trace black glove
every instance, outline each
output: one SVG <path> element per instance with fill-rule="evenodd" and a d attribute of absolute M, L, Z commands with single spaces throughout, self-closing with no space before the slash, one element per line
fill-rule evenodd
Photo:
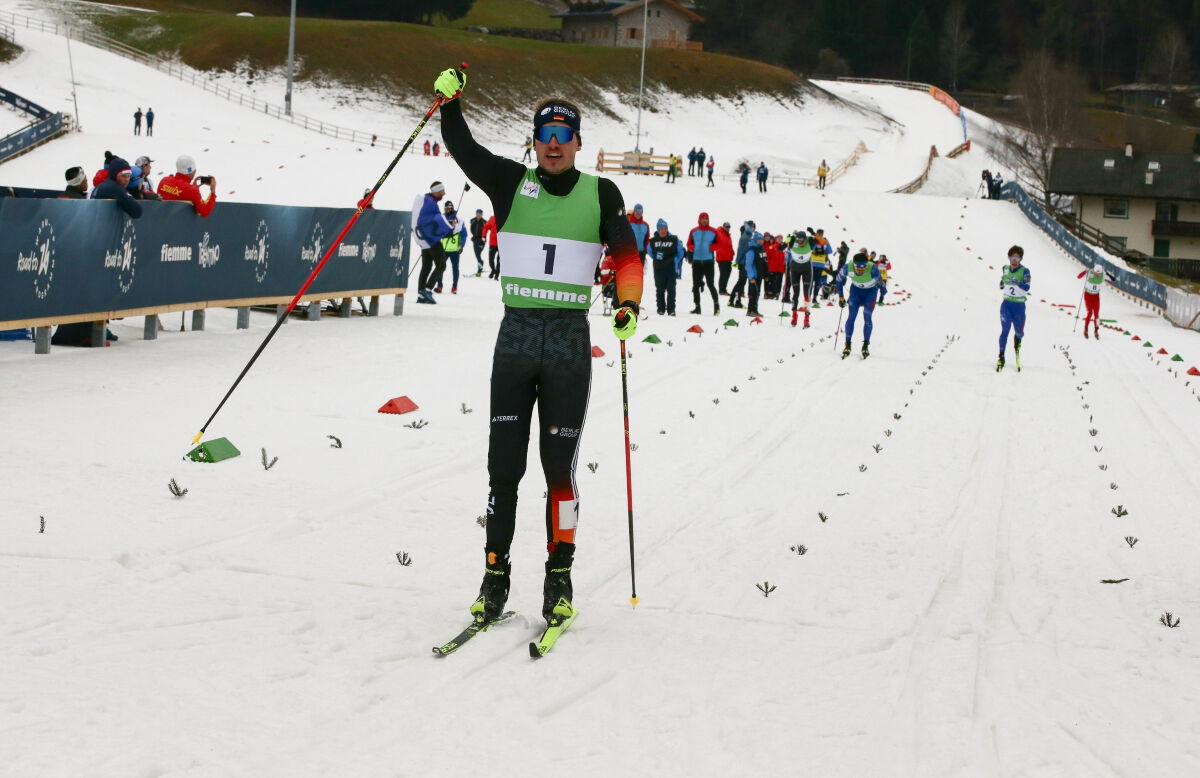
<path fill-rule="evenodd" d="M 839 297 L 839 307 L 844 308 L 846 305 L 846 301 L 844 297 Z"/>

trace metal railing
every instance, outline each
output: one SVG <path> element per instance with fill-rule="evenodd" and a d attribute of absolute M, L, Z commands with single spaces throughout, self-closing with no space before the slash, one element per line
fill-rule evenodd
<path fill-rule="evenodd" d="M 0 38 L 9 42 L 15 44 L 15 29 L 7 24 L 0 23 Z"/>
<path fill-rule="evenodd" d="M 10 12 L 0 11 L 0 19 L 13 25 L 70 38 L 138 62 L 229 101 L 335 139 L 366 143 L 392 149 L 399 149 L 407 139 L 369 133 L 333 124 L 298 113 L 287 114 L 284 107 L 268 103 L 251 95 L 232 90 L 217 83 L 211 78 L 185 65 L 144 52 L 126 44 L 95 32 L 64 24 L 49 22 Z"/>

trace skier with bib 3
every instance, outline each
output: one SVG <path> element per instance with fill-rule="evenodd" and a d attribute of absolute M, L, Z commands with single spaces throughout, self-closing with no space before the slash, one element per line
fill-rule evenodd
<path fill-rule="evenodd" d="M 470 610 L 479 625 L 502 617 L 511 585 L 510 549 L 515 531 L 518 485 L 525 472 L 532 416 L 537 404 L 539 447 L 547 490 L 545 513 L 548 557 L 545 567 L 542 613 L 551 627 L 568 624 L 576 615 L 571 577 L 579 508 L 575 469 L 589 399 L 592 362 L 588 312 L 596 266 L 606 245 L 616 263 L 616 304 L 612 321 L 615 335 L 624 341 L 635 332 L 642 291 L 642 265 L 620 191 L 612 181 L 580 172 L 574 163 L 581 146 L 581 112 L 575 104 L 558 98 L 541 101 L 533 111 L 535 169 L 491 153 L 472 138 L 458 98 L 466 84 L 466 74 L 450 68 L 436 77 L 435 90 L 441 97 L 442 136 L 456 164 L 488 196 L 493 206 L 503 264 L 499 279 L 505 311 L 496 342 L 491 376 L 485 571 L 479 594 Z"/>

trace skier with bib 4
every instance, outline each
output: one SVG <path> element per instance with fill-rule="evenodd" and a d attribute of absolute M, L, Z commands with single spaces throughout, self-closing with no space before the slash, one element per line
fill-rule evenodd
<path fill-rule="evenodd" d="M 1083 298 L 1087 314 L 1085 318 L 1084 336 L 1088 339 L 1088 324 L 1094 322 L 1094 335 L 1097 340 L 1100 336 L 1099 330 L 1100 316 L 1100 292 L 1103 287 L 1106 275 L 1103 266 L 1097 262 L 1091 270 L 1085 270 L 1079 273 L 1077 278 L 1084 278 L 1085 274 Z"/>
<path fill-rule="evenodd" d="M 548 558 L 545 565 L 542 613 L 551 628 L 568 625 L 576 614 L 571 577 L 580 504 L 575 469 L 589 399 L 592 356 L 587 316 L 596 266 L 606 245 L 615 262 L 617 304 L 612 319 L 615 336 L 624 341 L 635 332 L 642 291 L 642 264 L 620 191 L 612 181 L 580 172 L 574 163 L 581 146 L 581 111 L 566 99 L 543 100 L 533 111 L 534 169 L 490 152 L 472 138 L 458 98 L 466 84 L 466 74 L 450 68 L 436 77 L 435 90 L 441 97 L 442 136 L 450 153 L 467 177 L 489 197 L 493 206 L 503 264 L 499 280 L 505 309 L 494 351 L 490 392 L 489 475 L 484 578 L 471 612 L 482 626 L 503 617 L 510 587 L 510 549 L 515 532 L 518 485 L 524 474 L 533 412 L 537 404 L 539 448 L 547 489 L 545 512 Z"/>

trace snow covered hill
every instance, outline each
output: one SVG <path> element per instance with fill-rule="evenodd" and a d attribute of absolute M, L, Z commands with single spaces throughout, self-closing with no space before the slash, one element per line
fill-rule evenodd
<path fill-rule="evenodd" d="M 181 460 L 190 439 L 255 349 L 272 321 L 257 313 L 250 330 L 235 330 L 232 312 L 211 311 L 208 329 L 141 341 L 142 320 L 115 322 L 113 349 L 59 349 L 41 358 L 26 343 L 0 343 L 0 776 L 503 775 L 1182 776 L 1200 773 L 1200 341 L 1114 293 L 1105 292 L 1102 314 L 1113 321 L 1098 343 L 1073 331 L 1077 267 L 1009 204 L 972 199 L 984 152 L 936 162 L 938 196 L 884 194 L 924 165 L 903 149 L 946 143 L 948 111 L 886 86 L 841 95 L 872 106 L 897 124 L 753 105 L 762 150 L 806 147 L 829 156 L 862 138 L 871 147 L 857 172 L 826 192 L 772 185 L 768 194 L 741 194 L 735 184 L 616 177 L 627 201 L 685 233 L 700 212 L 763 229 L 821 227 L 836 241 L 883 251 L 895 262 L 890 303 L 876 312 L 872 356 L 841 361 L 835 343 L 837 306 L 813 311 L 813 329 L 792 329 L 764 302 L 762 325 L 729 311 L 640 322 L 628 361 L 639 606 L 630 603 L 620 366 L 606 320 L 592 315 L 593 341 L 607 353 L 596 360 L 578 481 L 583 492 L 575 579 L 580 618 L 550 656 L 532 663 L 524 647 L 538 630 L 543 555 L 543 485 L 532 453 L 519 508 L 511 605 L 521 612 L 457 653 L 439 660 L 429 652 L 464 625 L 481 576 L 490 360 L 501 309 L 494 281 L 465 277 L 437 306 L 410 306 L 403 317 L 287 323 L 209 430 L 229 437 L 243 456 L 211 466 Z M 85 46 L 74 47 L 84 131 L 0 167 L 3 183 L 57 186 L 62 168 L 98 164 L 104 148 L 133 157 L 192 153 L 234 198 L 344 206 L 374 182 L 393 154 L 351 147 L 237 108 Z M 1022 372 L 995 373 L 999 266 L 1012 242 L 1024 246 L 1033 281 Z M 0 67 L 0 80 L 46 105 L 60 107 L 62 39 L 21 32 L 18 62 Z M 651 128 L 680 152 L 703 142 L 726 160 L 746 147 L 736 116 L 712 121 L 701 106 L 671 106 Z M 406 208 L 415 193 L 440 177 L 456 201 L 464 179 L 449 158 L 405 157 L 379 197 L 385 207 Z M 133 139 L 124 125 L 135 107 L 153 105 L 161 122 L 154 138 Z M 407 417 L 378 414 L 383 401 L 406 394 L 421 407 Z M 618 129 L 597 122 L 595 144 L 619 144 Z M 681 282 L 681 310 L 690 302 L 689 274 Z M 1158 621 L 1166 610 L 1182 621 L 1172 630 Z M 167 491 L 172 478 L 189 491 L 181 499 Z M 461 205 L 490 209 L 476 192 Z"/>

